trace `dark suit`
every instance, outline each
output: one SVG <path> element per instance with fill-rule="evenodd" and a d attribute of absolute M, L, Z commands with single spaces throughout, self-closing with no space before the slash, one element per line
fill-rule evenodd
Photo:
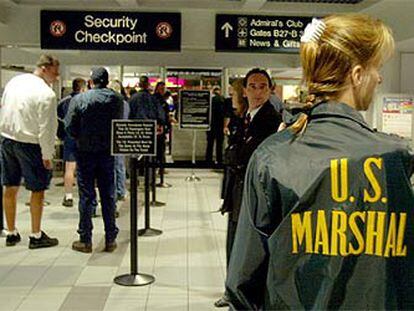
<path fill-rule="evenodd" d="M 238 149 L 237 161 L 231 165 L 229 172 L 231 176 L 227 177 L 232 179 L 232 185 L 228 185 L 226 189 L 227 194 L 224 194 L 224 204 L 232 206 L 227 207 L 230 211 L 228 225 L 226 248 L 227 248 L 227 259 L 229 259 L 233 243 L 239 216 L 243 192 L 244 180 L 245 174 L 249 160 L 255 150 L 267 137 L 276 132 L 282 120 L 281 115 L 276 111 L 271 103 L 268 100 L 259 110 L 250 122 L 249 126 L 245 129 L 243 138 Z"/>

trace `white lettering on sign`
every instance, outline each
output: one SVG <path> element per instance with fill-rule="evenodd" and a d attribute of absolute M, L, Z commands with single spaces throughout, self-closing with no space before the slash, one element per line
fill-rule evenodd
<path fill-rule="evenodd" d="M 267 48 L 271 47 L 271 43 L 268 41 L 263 41 L 254 39 L 250 39 L 249 44 L 250 42 L 250 46 L 259 47 L 267 47 Z"/>
<path fill-rule="evenodd" d="M 284 26 L 283 21 L 277 20 L 271 20 L 265 19 L 267 20 L 257 19 L 252 19 L 250 23 L 250 26 L 261 27 L 282 27 Z"/>
<path fill-rule="evenodd" d="M 133 19 L 129 17 L 123 16 L 120 18 L 96 18 L 92 15 L 86 15 L 84 19 L 84 25 L 89 28 L 95 27 L 96 28 L 126 28 L 132 31 L 136 28 L 138 21 L 138 19 Z"/>
<path fill-rule="evenodd" d="M 118 45 L 121 44 L 137 43 L 142 44 L 147 44 L 147 33 L 141 33 L 141 34 L 133 32 L 129 34 L 124 34 L 114 33 L 110 31 L 106 33 L 92 33 L 85 31 L 80 30 L 75 33 L 75 40 L 80 43 L 110 43 Z"/>
<path fill-rule="evenodd" d="M 255 37 L 271 37 L 272 35 L 271 31 L 257 30 L 253 28 L 253 29 L 250 30 L 250 36 Z"/>

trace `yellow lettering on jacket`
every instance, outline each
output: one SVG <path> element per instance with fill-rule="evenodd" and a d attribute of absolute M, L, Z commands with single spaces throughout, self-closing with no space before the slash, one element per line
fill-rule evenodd
<path fill-rule="evenodd" d="M 348 159 L 344 158 L 340 160 L 340 166 L 338 160 L 339 159 L 332 159 L 330 163 L 331 179 L 331 193 L 332 199 L 336 202 L 345 202 L 348 198 Z"/>
<path fill-rule="evenodd" d="M 306 245 L 306 253 L 312 253 L 312 234 L 311 217 L 312 211 L 306 211 L 303 216 L 303 222 L 301 219 L 301 214 L 297 213 L 291 215 L 292 237 L 293 244 L 292 245 L 292 253 L 298 253 L 298 248 L 303 242 L 304 237 L 306 237 L 305 243 Z"/>
<path fill-rule="evenodd" d="M 357 255 L 364 254 L 373 256 L 390 257 L 405 257 L 407 254 L 407 247 L 404 243 L 405 239 L 406 221 L 407 220 L 406 213 L 402 213 L 375 211 L 353 212 L 348 215 L 345 211 L 332 211 L 318 210 L 317 212 L 307 211 L 303 213 L 291 213 L 292 246 L 292 253 L 297 254 L 301 252 L 337 256 Z"/>
<path fill-rule="evenodd" d="M 379 183 L 378 180 L 374 174 L 372 164 L 376 166 L 377 168 L 381 170 L 382 168 L 382 158 L 372 158 L 372 157 L 366 159 L 363 166 L 364 170 L 364 173 L 368 180 L 372 188 L 373 194 L 371 195 L 366 188 L 365 190 L 364 188 L 364 202 L 374 203 L 380 200 L 382 191 Z"/>

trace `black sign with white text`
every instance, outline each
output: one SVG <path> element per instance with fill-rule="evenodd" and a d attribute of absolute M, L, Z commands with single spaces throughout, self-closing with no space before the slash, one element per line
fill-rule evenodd
<path fill-rule="evenodd" d="M 249 52 L 280 53 L 297 53 L 300 46 L 300 39 L 307 24 L 311 21 L 312 17 L 278 16 L 242 15 L 234 15 L 216 14 L 216 26 L 215 47 L 216 51 Z"/>
<path fill-rule="evenodd" d="M 211 112 L 211 96 L 210 91 L 206 90 L 180 90 L 179 113 L 179 118 L 180 128 L 185 129 L 196 129 L 207 130 L 210 128 Z"/>
<path fill-rule="evenodd" d="M 181 13 L 169 13 L 117 12 L 95 11 L 59 11 L 41 10 L 41 49 L 65 49 L 88 50 L 126 50 L 149 51 L 180 51 L 181 41 Z"/>
<path fill-rule="evenodd" d="M 156 120 L 112 120 L 112 128 L 111 151 L 112 155 L 133 155 L 156 156 Z"/>

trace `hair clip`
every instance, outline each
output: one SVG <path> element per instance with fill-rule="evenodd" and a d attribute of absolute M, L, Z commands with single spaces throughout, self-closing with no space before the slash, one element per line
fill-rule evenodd
<path fill-rule="evenodd" d="M 313 18 L 311 23 L 308 24 L 305 29 L 300 41 L 303 43 L 307 43 L 313 41 L 313 42 L 317 42 L 320 38 L 324 31 L 326 27 L 326 25 L 323 21 L 319 19 Z"/>

